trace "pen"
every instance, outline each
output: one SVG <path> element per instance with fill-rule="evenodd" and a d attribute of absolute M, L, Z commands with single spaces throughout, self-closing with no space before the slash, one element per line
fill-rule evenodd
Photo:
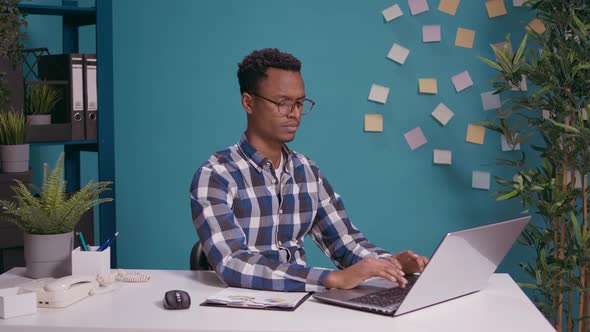
<path fill-rule="evenodd" d="M 78 232 L 79 237 L 82 249 L 84 250 L 82 251 L 88 251 L 88 248 L 84 238 L 82 232 Z"/>
<path fill-rule="evenodd" d="M 100 246 L 97 251 L 102 251 L 106 249 L 106 248 L 110 246 L 110 245 L 115 239 L 118 236 L 119 232 L 116 232 L 113 237 L 112 237 L 107 240 L 102 244 Z"/>

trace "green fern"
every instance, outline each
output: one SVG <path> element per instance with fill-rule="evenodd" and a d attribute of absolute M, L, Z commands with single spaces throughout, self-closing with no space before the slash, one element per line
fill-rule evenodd
<path fill-rule="evenodd" d="M 113 183 L 108 181 L 97 182 L 91 181 L 84 187 L 70 196 L 66 192 L 66 183 L 62 178 L 64 163 L 64 157 L 62 152 L 55 167 L 52 171 L 46 163 L 44 167 L 44 175 L 42 188 L 37 188 L 32 185 L 28 189 L 20 180 L 15 180 L 16 184 L 11 187 L 15 194 L 13 201 L 0 200 L 0 208 L 3 212 L 0 216 L 0 220 L 11 222 L 29 234 L 59 234 L 73 231 L 75 226 L 80 220 L 83 214 L 98 204 L 112 201 L 112 198 L 102 198 L 98 196 L 111 189 L 107 187 Z"/>

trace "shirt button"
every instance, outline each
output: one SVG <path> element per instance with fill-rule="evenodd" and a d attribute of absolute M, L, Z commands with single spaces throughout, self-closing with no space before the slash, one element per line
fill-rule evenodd
<path fill-rule="evenodd" d="M 279 211 L 279 214 L 282 214 L 283 212 L 283 210 L 281 208 Z"/>
<path fill-rule="evenodd" d="M 260 173 L 262 170 L 262 168 L 259 167 L 258 170 Z"/>
<path fill-rule="evenodd" d="M 274 178 L 270 181 L 274 184 L 276 183 L 276 180 Z"/>

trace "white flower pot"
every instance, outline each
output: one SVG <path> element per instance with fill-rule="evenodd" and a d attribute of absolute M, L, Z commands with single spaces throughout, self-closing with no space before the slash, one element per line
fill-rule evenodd
<path fill-rule="evenodd" d="M 0 145 L 0 164 L 2 173 L 14 173 L 27 172 L 29 169 L 29 144 L 22 144 L 18 145 Z"/>
<path fill-rule="evenodd" d="M 47 125 L 51 124 L 51 114 L 42 114 L 38 115 L 28 115 L 27 118 L 27 124 L 32 125 Z"/>

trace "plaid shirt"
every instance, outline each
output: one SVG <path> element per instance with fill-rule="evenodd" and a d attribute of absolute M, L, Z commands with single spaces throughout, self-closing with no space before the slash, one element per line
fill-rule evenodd
<path fill-rule="evenodd" d="M 324 289 L 324 282 L 330 270 L 306 266 L 306 258 L 303 246 L 305 235 L 310 234 L 312 239 L 331 260 L 340 268 L 348 267 L 369 256 L 383 257 L 391 254 L 368 242 L 359 230 L 349 221 L 341 198 L 333 190 L 316 165 L 304 156 L 283 146 L 284 168 L 279 180 L 271 163 L 251 146 L 243 134 L 238 143 L 212 156 L 195 174 L 191 183 L 190 196 L 193 221 L 209 262 L 223 281 L 229 286 L 282 291 L 319 291 Z"/>

